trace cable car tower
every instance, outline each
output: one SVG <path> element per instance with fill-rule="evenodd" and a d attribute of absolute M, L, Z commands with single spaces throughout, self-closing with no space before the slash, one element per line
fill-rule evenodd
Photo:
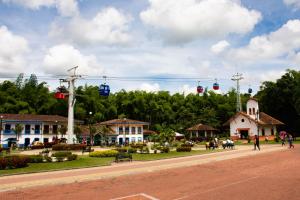
<path fill-rule="evenodd" d="M 68 118 L 67 137 L 67 143 L 70 144 L 74 143 L 76 140 L 76 138 L 74 132 L 74 108 L 76 100 L 74 93 L 75 81 L 77 79 L 81 77 L 81 75 L 77 75 L 76 72 L 78 66 L 77 66 L 67 70 L 70 74 L 68 78 L 62 80 L 63 82 L 67 82 L 68 84 L 68 107 Z"/>
<path fill-rule="evenodd" d="M 236 87 L 237 97 L 236 108 L 236 112 L 240 112 L 242 111 L 242 107 L 240 93 L 240 80 L 242 80 L 243 79 L 242 74 L 238 73 L 237 73 L 233 75 L 231 79 L 231 80 L 236 81 Z"/>

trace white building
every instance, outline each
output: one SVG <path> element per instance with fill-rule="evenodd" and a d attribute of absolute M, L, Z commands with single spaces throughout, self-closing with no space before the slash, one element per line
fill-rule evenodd
<path fill-rule="evenodd" d="M 112 129 L 114 133 L 109 135 L 109 142 L 114 143 L 123 144 L 124 142 L 129 143 L 139 142 L 143 142 L 144 138 L 144 126 L 150 125 L 148 124 L 150 123 L 134 120 L 128 119 L 124 118 L 126 119 L 115 119 L 99 123 L 101 124 L 99 125 L 105 125 Z"/>
<path fill-rule="evenodd" d="M 225 124 L 230 126 L 230 135 L 232 139 L 241 139 L 252 138 L 256 135 L 259 135 L 261 139 L 267 136 L 270 138 L 268 139 L 273 139 L 277 131 L 277 126 L 280 125 L 285 125 L 282 122 L 270 116 L 263 112 L 259 112 L 259 107 L 258 102 L 255 98 L 250 98 L 247 102 L 247 112 L 239 112 L 229 119 Z"/>
<path fill-rule="evenodd" d="M 10 147 L 14 143 L 18 143 L 19 147 L 27 146 L 34 141 L 39 141 L 44 143 L 47 142 L 52 142 L 53 137 L 57 137 L 60 138 L 59 130 L 62 125 L 67 125 L 67 118 L 61 116 L 55 115 L 44 115 L 22 114 L 0 114 L 1 131 L 0 134 L 0 144 L 4 147 Z M 18 123 L 22 126 L 22 131 L 18 138 L 15 132 L 15 128 Z"/>

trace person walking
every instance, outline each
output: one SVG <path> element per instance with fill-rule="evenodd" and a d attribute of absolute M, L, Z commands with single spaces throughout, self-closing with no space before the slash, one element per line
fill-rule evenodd
<path fill-rule="evenodd" d="M 293 138 L 291 134 L 289 134 L 288 137 L 289 148 L 293 148 L 292 147 L 294 148 L 293 142 Z"/>
<path fill-rule="evenodd" d="M 254 140 L 254 149 L 255 151 L 257 146 L 258 150 L 260 150 L 259 141 L 259 136 L 257 135 L 255 135 Z"/>
<path fill-rule="evenodd" d="M 281 140 L 282 146 L 285 146 L 285 142 L 286 138 L 285 134 L 281 136 Z"/>

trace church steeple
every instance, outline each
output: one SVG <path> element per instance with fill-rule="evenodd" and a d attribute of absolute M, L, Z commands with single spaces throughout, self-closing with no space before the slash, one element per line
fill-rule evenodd
<path fill-rule="evenodd" d="M 258 101 L 256 99 L 252 98 L 250 98 L 247 102 L 247 114 L 254 119 L 256 119 L 256 117 L 257 117 L 259 121 L 259 108 Z"/>

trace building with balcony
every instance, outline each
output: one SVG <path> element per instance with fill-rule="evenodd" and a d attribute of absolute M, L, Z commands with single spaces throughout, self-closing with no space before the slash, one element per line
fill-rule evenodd
<path fill-rule="evenodd" d="M 44 115 L 22 114 L 0 114 L 1 120 L 0 144 L 4 147 L 9 147 L 16 142 L 20 147 L 27 146 L 35 141 L 39 141 L 44 143 L 47 142 L 51 142 L 54 137 L 60 138 L 61 136 L 59 132 L 60 127 L 67 124 L 67 118 L 62 116 L 54 115 Z M 17 135 L 16 132 L 16 128 L 17 124 L 22 127 L 21 133 Z"/>
<path fill-rule="evenodd" d="M 126 143 L 143 142 L 144 140 L 144 126 L 149 126 L 149 123 L 136 120 L 134 120 L 123 118 L 125 119 L 115 119 L 98 123 L 101 125 L 105 125 L 111 129 L 112 130 L 113 130 L 109 135 L 108 133 L 109 141 L 109 142 L 114 143 L 122 144 Z"/>

